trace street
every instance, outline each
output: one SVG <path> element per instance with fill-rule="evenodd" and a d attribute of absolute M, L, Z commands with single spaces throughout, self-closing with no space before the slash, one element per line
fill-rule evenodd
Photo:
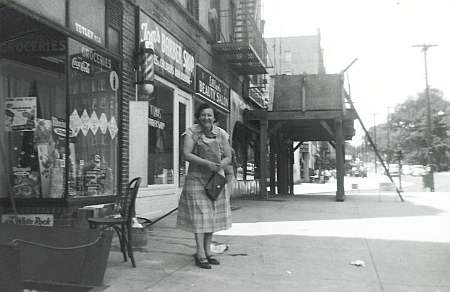
<path fill-rule="evenodd" d="M 423 191 L 422 181 L 422 177 L 420 176 L 402 175 L 401 180 L 402 178 L 402 182 L 408 182 L 404 187 L 402 183 L 403 191 L 408 192 L 416 192 Z M 435 192 L 446 192 L 450 191 L 450 172 L 435 172 L 434 175 L 435 188 Z"/>

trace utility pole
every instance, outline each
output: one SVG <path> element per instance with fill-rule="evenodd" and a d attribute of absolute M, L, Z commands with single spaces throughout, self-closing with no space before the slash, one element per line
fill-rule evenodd
<path fill-rule="evenodd" d="M 430 190 L 434 193 L 434 176 L 433 171 L 434 173 L 432 157 L 431 153 L 432 147 L 431 140 L 432 142 L 432 135 L 431 112 L 431 105 L 429 91 L 428 77 L 427 58 L 427 52 L 430 47 L 436 47 L 436 44 L 425 44 L 420 45 L 414 45 L 411 47 L 417 47 L 421 48 L 424 54 L 425 76 L 425 91 L 427 106 L 426 104 L 427 110 L 427 129 L 426 133 L 427 147 L 427 163 L 430 168 L 430 174 L 429 172 L 430 180 Z"/>
<path fill-rule="evenodd" d="M 386 126 L 387 140 L 386 145 L 387 163 L 389 164 L 391 159 L 390 154 L 391 153 L 390 148 L 390 107 L 387 107 L 387 121 Z"/>
<path fill-rule="evenodd" d="M 282 66 L 283 61 L 282 56 L 282 40 L 283 39 L 279 38 L 279 70 L 278 74 L 283 74 L 282 69 L 283 69 Z"/>
<path fill-rule="evenodd" d="M 376 150 L 375 148 L 377 144 L 376 123 L 376 113 L 373 114 L 374 131 L 374 146 L 375 144 L 374 151 L 374 172 L 377 173 L 377 161 Z"/>

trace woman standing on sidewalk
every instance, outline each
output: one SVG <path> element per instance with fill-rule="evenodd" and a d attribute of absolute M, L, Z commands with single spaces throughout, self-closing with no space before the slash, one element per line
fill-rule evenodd
<path fill-rule="evenodd" d="M 183 150 L 184 158 L 190 162 L 187 176 L 179 202 L 178 208 L 177 227 L 189 232 L 194 233 L 196 244 L 196 253 L 194 256 L 196 265 L 201 268 L 210 269 L 212 265 L 216 265 L 220 264 L 218 260 L 212 257 L 210 248 L 213 232 L 227 229 L 231 227 L 231 211 L 229 199 L 225 194 L 226 187 L 219 196 L 216 201 L 211 201 L 206 194 L 204 188 L 208 180 L 213 172 L 218 172 L 224 176 L 224 168 L 231 163 L 231 152 L 228 140 L 228 134 L 222 129 L 214 125 L 215 117 L 214 110 L 207 104 L 202 104 L 195 113 L 195 118 L 199 121 L 186 131 Z"/>

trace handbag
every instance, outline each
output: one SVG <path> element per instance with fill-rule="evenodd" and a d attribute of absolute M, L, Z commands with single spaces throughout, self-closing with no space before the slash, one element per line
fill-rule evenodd
<path fill-rule="evenodd" d="M 210 200 L 214 201 L 217 199 L 225 185 L 227 181 L 225 177 L 217 172 L 213 172 L 211 176 L 205 186 L 205 191 Z"/>

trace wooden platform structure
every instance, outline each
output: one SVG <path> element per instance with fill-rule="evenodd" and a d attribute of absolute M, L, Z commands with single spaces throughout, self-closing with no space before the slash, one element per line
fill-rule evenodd
<path fill-rule="evenodd" d="M 293 194 L 293 154 L 295 150 L 292 141 L 328 141 L 336 150 L 336 174 L 337 184 L 336 201 L 344 201 L 345 196 L 344 183 L 345 170 L 344 165 L 344 142 L 354 137 L 354 121 L 356 117 L 354 110 L 344 102 L 345 92 L 343 84 L 343 76 L 339 74 L 322 74 L 318 75 L 279 75 L 273 76 L 270 85 L 270 95 L 272 103 L 268 110 L 249 110 L 245 112 L 244 117 L 246 121 L 258 121 L 260 134 L 259 157 L 260 193 L 261 197 L 268 198 L 267 185 L 267 178 L 270 178 L 270 193 L 274 194 L 276 185 L 280 194 Z"/>

